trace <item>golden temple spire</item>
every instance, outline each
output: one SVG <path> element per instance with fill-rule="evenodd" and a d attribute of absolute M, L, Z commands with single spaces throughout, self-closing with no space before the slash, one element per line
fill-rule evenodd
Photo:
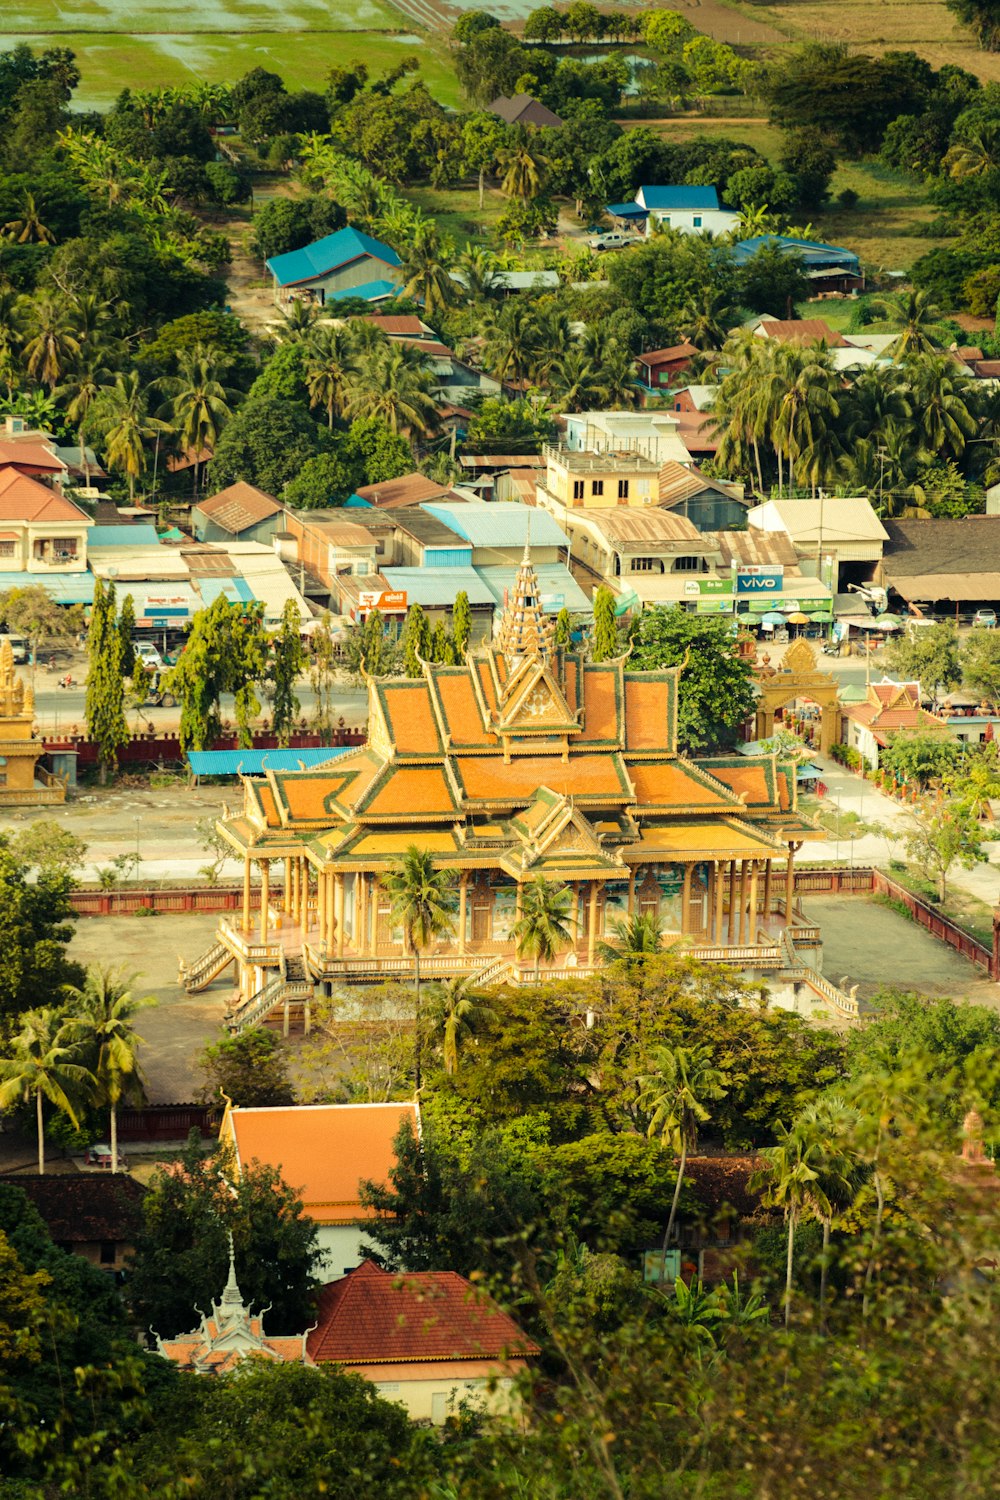
<path fill-rule="evenodd" d="M 498 647 L 512 671 L 528 656 L 537 656 L 548 663 L 554 652 L 555 624 L 542 610 L 538 578 L 531 559 L 530 544 L 530 520 L 529 516 L 524 552 L 512 593 L 507 599 L 501 616 L 498 635 Z"/>

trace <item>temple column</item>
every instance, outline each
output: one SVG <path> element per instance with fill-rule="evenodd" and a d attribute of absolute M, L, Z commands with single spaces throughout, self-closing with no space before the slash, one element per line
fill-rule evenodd
<path fill-rule="evenodd" d="M 336 952 L 338 958 L 342 958 L 344 954 L 344 921 L 345 903 L 344 880 L 342 872 L 337 872 L 334 877 L 334 918 L 336 933 Z"/>
<path fill-rule="evenodd" d="M 682 920 L 681 927 L 682 935 L 690 931 L 690 900 L 692 873 L 690 864 L 685 864 L 683 870 L 682 899 Z"/>
<path fill-rule="evenodd" d="M 738 889 L 738 918 L 737 941 L 740 946 L 746 942 L 746 860 L 739 860 Z"/>
<path fill-rule="evenodd" d="M 262 942 L 266 942 L 268 934 L 269 874 L 270 861 L 265 859 L 260 862 L 261 878 L 260 903 L 260 937 Z"/>
<path fill-rule="evenodd" d="M 791 925 L 794 896 L 794 862 L 795 846 L 789 842 L 786 870 L 785 885 L 785 911 L 786 927 Z"/>
<path fill-rule="evenodd" d="M 355 898 L 354 946 L 359 954 L 367 953 L 368 885 L 368 876 L 360 872 L 356 879 Z"/>
<path fill-rule="evenodd" d="M 588 949 L 588 956 L 587 961 L 589 966 L 593 966 L 595 961 L 595 952 L 597 936 L 598 904 L 598 886 L 596 881 L 590 881 Z"/>
<path fill-rule="evenodd" d="M 758 860 L 752 860 L 750 868 L 749 901 L 749 923 L 748 942 L 755 943 L 757 939 L 757 928 L 758 874 L 759 864 Z"/>
<path fill-rule="evenodd" d="M 737 893 L 736 860 L 730 860 L 728 864 L 728 915 L 727 938 L 728 945 L 733 946 L 737 940 L 737 926 L 738 916 Z"/>
<path fill-rule="evenodd" d="M 630 867 L 629 871 L 627 905 L 627 912 L 630 917 L 634 914 L 635 900 L 635 886 L 636 880 L 634 867 Z"/>
<path fill-rule="evenodd" d="M 717 944 L 721 944 L 723 940 L 725 869 L 723 862 L 716 859 L 713 864 L 714 896 L 714 921 L 712 935 L 712 941 Z"/>
<path fill-rule="evenodd" d="M 282 910 L 285 915 L 291 915 L 293 909 L 292 904 L 292 858 L 287 855 L 283 862 L 283 891 Z"/>
<path fill-rule="evenodd" d="M 523 914 L 523 899 L 524 889 L 523 884 L 519 881 L 516 887 L 515 919 L 519 922 Z"/>
<path fill-rule="evenodd" d="M 771 911 L 772 891 L 772 861 L 769 856 L 765 862 L 764 897 L 764 917 L 765 925 L 768 924 Z"/>
<path fill-rule="evenodd" d="M 328 927 L 326 894 L 329 881 L 329 873 L 324 870 L 318 873 L 317 879 L 320 899 L 318 904 L 319 926 L 318 934 L 320 946 L 325 948 L 329 939 L 329 931 Z"/>
<path fill-rule="evenodd" d="M 244 870 L 242 916 L 242 929 L 245 934 L 249 934 L 251 923 L 250 903 L 251 899 L 251 861 L 248 853 L 245 857 Z"/>
<path fill-rule="evenodd" d="M 378 932 L 378 901 L 379 885 L 377 877 L 373 876 L 371 881 L 369 897 L 369 953 L 373 955 L 377 954 Z"/>
<path fill-rule="evenodd" d="M 458 935 L 458 955 L 464 955 L 466 950 L 467 907 L 468 901 L 468 871 L 463 871 L 460 877 L 459 890 Z"/>

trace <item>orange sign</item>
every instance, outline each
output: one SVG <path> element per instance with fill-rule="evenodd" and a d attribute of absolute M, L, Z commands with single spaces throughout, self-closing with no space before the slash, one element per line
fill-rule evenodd
<path fill-rule="evenodd" d="M 374 611 L 397 613 L 406 611 L 408 597 L 406 591 L 359 591 L 359 608 L 363 611 Z"/>

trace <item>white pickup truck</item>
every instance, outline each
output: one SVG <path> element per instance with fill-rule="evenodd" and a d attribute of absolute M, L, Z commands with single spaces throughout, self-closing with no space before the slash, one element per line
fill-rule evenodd
<path fill-rule="evenodd" d="M 602 251 L 618 249 L 640 242 L 641 237 L 626 231 L 615 230 L 601 233 L 590 238 L 588 242 L 590 248 L 596 251 Z"/>

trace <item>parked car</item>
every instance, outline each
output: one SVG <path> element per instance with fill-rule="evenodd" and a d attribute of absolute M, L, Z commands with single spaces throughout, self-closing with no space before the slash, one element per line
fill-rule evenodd
<path fill-rule="evenodd" d="M 976 628 L 995 629 L 997 625 L 997 614 L 995 610 L 991 608 L 982 608 L 977 610 L 973 618 L 973 626 Z"/>
<path fill-rule="evenodd" d="M 98 1143 L 90 1146 L 85 1153 L 85 1164 L 110 1171 L 112 1163 L 112 1152 L 109 1143 Z M 120 1147 L 118 1153 L 118 1167 L 125 1165 L 126 1159 Z"/>
<path fill-rule="evenodd" d="M 0 644 L 6 640 L 11 646 L 14 664 L 24 664 L 28 662 L 29 656 L 28 643 L 23 637 L 13 634 L 0 634 Z"/>
<path fill-rule="evenodd" d="M 145 641 L 135 642 L 135 651 L 139 663 L 146 672 L 158 672 L 164 670 L 165 663 L 160 652 L 153 643 Z"/>
<path fill-rule="evenodd" d="M 619 249 L 638 242 L 639 237 L 625 231 L 616 230 L 597 234 L 588 241 L 590 248 L 596 251 Z"/>

